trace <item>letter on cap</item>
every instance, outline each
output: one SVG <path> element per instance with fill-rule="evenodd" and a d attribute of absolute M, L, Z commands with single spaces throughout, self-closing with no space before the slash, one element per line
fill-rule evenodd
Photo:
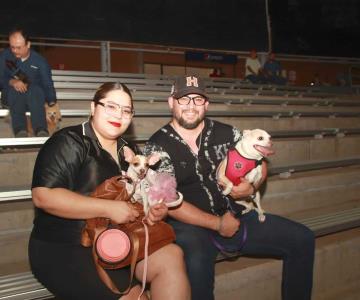
<path fill-rule="evenodd" d="M 188 86 L 192 86 L 199 87 L 197 78 L 192 76 L 188 76 L 190 77 L 186 77 L 187 85 Z"/>

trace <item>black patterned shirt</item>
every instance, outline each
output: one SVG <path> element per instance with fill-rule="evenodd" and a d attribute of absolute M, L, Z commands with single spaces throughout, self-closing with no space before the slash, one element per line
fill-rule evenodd
<path fill-rule="evenodd" d="M 153 134 L 145 146 L 144 153 L 147 155 L 153 152 L 159 152 L 161 156 L 161 161 L 157 169 L 160 172 L 168 172 L 176 177 L 178 190 L 183 194 L 184 200 L 203 210 L 214 214 L 221 215 L 229 208 L 236 212 L 242 209 L 242 206 L 237 205 L 228 197 L 223 195 L 221 187 L 217 184 L 216 175 L 216 169 L 222 159 L 224 159 L 229 148 L 233 147 L 237 141 L 241 139 L 241 132 L 237 129 L 231 126 L 211 119 L 205 118 L 205 126 L 201 133 L 197 139 L 197 144 L 199 147 L 198 155 L 194 153 L 187 144 L 173 128 L 168 124 L 163 127 Z"/>

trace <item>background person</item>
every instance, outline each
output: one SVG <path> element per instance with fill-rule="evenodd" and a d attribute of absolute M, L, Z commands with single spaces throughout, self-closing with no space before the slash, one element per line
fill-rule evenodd
<path fill-rule="evenodd" d="M 119 295 L 112 293 L 99 278 L 92 256 L 92 249 L 81 246 L 80 241 L 81 232 L 86 219 L 97 217 L 108 218 L 119 224 L 134 221 L 139 213 L 124 201 L 114 201 L 89 197 L 96 187 L 107 179 L 120 174 L 129 167 L 124 160 L 123 147 L 130 145 L 121 137 L 130 124 L 134 113 L 131 94 L 127 87 L 120 83 L 104 83 L 96 92 L 91 105 L 91 119 L 79 125 L 65 128 L 52 135 L 41 149 L 35 163 L 32 186 L 32 198 L 37 211 L 29 244 L 29 254 L 31 269 L 35 276 L 51 293 L 63 300 L 78 299 L 118 299 Z M 147 279 L 151 284 L 151 294 L 153 299 L 189 299 L 190 292 L 181 249 L 174 244 L 170 244 L 149 255 Z M 107 271 L 121 292 L 128 286 L 130 267 Z M 167 213 L 167 207 L 163 204 L 156 204 L 150 210 L 148 219 L 153 222 L 161 220 Z M 122 296 L 121 299 L 137 299 L 141 288 L 135 283 L 128 295 Z M 135 275 L 140 281 L 145 263 L 141 261 L 136 264 Z"/>
<path fill-rule="evenodd" d="M 211 74 L 210 72 L 209 77 L 222 77 L 223 74 L 221 68 L 213 68 Z"/>
<path fill-rule="evenodd" d="M 175 83 L 168 101 L 172 114 L 172 120 L 152 136 L 145 147 L 145 153 L 149 154 L 155 151 L 162 153 L 161 165 L 158 170 L 170 172 L 177 179 L 178 189 L 184 195 L 184 202 L 180 207 L 169 211 L 169 221 L 176 231 L 176 242 L 184 251 L 187 270 L 190 280 L 193 300 L 214 300 L 214 267 L 218 249 L 214 246 L 213 238 L 219 240 L 225 248 L 236 250 L 242 245 L 241 254 L 281 258 L 283 261 L 282 300 L 306 300 L 311 298 L 314 254 L 314 235 L 306 226 L 275 215 L 267 214 L 265 223 L 259 222 L 257 213 L 253 211 L 242 215 L 243 206 L 237 204 L 232 200 L 250 196 L 258 189 L 261 183 L 253 187 L 247 180 L 233 187 L 229 197 L 222 195 L 222 189 L 216 179 L 216 169 L 220 162 L 226 155 L 228 149 L 234 146 L 241 137 L 241 132 L 232 126 L 205 118 L 209 103 L 202 80 L 194 76 L 180 77 Z M 267 172 L 266 163 L 263 162 L 263 183 Z"/>
<path fill-rule="evenodd" d="M 281 85 L 285 85 L 287 81 L 286 78 L 282 77 L 281 74 L 282 70 L 280 62 L 277 59 L 276 61 L 275 52 L 270 52 L 267 59 L 263 67 L 263 73 L 264 77 L 267 82 L 267 83 Z"/>
<path fill-rule="evenodd" d="M 31 43 L 27 34 L 23 29 L 14 29 L 9 34 L 9 48 L 7 48 L 0 54 L 0 86 L 3 86 L 2 95 L 2 104 L 9 106 L 12 123 L 13 132 L 16 137 L 24 137 L 28 136 L 25 113 L 30 110 L 31 116 L 31 123 L 35 136 L 48 136 L 47 125 L 44 104 L 46 101 L 50 107 L 56 104 L 56 94 L 52 80 L 50 68 L 45 58 L 30 48 Z"/>
<path fill-rule="evenodd" d="M 245 79 L 250 81 L 252 83 L 263 83 L 262 70 L 260 62 L 257 56 L 257 52 L 255 49 L 251 49 L 249 57 L 246 58 L 245 65 Z"/>

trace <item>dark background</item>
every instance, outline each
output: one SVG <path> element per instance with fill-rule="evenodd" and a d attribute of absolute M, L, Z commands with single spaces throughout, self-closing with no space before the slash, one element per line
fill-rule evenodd
<path fill-rule="evenodd" d="M 0 34 L 6 35 L 11 28 L 17 24 L 28 29 L 32 36 L 83 39 L 106 40 L 129 42 L 149 43 L 163 45 L 213 49 L 247 51 L 255 47 L 258 51 L 268 51 L 268 34 L 266 20 L 265 0 L 99 0 L 78 1 L 42 0 L 34 0 L 12 1 L 1 1 L 0 16 Z M 360 1 L 356 0 L 268 0 L 271 20 L 273 49 L 276 53 L 345 57 L 360 57 Z"/>

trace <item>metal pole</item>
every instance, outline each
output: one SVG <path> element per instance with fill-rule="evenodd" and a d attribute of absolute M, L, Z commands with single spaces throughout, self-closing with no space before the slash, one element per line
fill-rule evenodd
<path fill-rule="evenodd" d="M 108 41 L 102 41 L 101 44 L 101 71 L 104 72 L 111 72 L 111 59 L 110 46 L 110 42 Z"/>
<path fill-rule="evenodd" d="M 139 73 L 144 73 L 144 56 L 142 51 L 139 51 L 137 55 L 138 72 Z"/>
<path fill-rule="evenodd" d="M 268 0 L 265 0 L 266 12 L 266 18 L 268 34 L 268 51 L 269 53 L 272 52 L 272 39 L 271 26 L 271 22 L 270 18 L 269 9 Z"/>

